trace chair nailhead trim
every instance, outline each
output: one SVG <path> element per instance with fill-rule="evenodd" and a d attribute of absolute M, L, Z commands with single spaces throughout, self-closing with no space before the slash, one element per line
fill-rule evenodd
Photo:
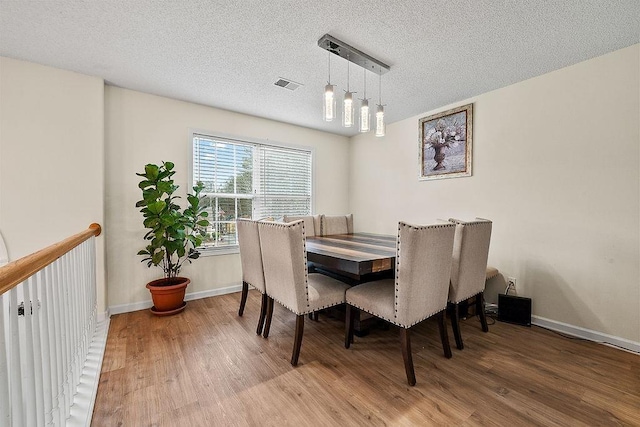
<path fill-rule="evenodd" d="M 446 309 L 446 306 L 437 311 L 434 312 L 424 317 L 419 320 L 414 322 L 409 325 L 407 325 L 400 323 L 395 320 L 390 319 L 370 311 L 350 302 L 346 301 L 346 303 L 350 305 L 368 313 L 374 316 L 387 321 L 397 326 L 405 328 L 409 328 L 437 314 Z"/>
<path fill-rule="evenodd" d="M 312 313 L 319 310 L 332 307 L 345 303 L 345 300 L 335 303 L 321 306 L 314 309 L 313 310 L 309 309 L 302 312 L 298 312 L 292 308 L 287 305 L 283 303 L 279 300 L 268 295 L 269 297 L 273 299 L 285 308 L 297 315 L 302 315 Z"/>

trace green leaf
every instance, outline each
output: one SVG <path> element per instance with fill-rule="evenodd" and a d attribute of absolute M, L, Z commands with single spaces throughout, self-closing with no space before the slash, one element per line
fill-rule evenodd
<path fill-rule="evenodd" d="M 153 182 L 148 180 L 144 180 L 140 182 L 138 186 L 139 186 L 139 188 L 144 190 L 144 189 L 148 188 L 148 187 L 153 185 Z"/>
<path fill-rule="evenodd" d="M 198 220 L 197 225 L 198 225 L 202 227 L 206 227 L 209 226 L 209 221 L 204 219 L 199 221 Z"/>
<path fill-rule="evenodd" d="M 164 165 L 168 171 L 171 171 L 174 167 L 174 163 L 170 162 L 163 162 Z"/>
<path fill-rule="evenodd" d="M 167 204 L 163 201 L 157 201 L 155 202 L 149 203 L 148 206 L 149 211 L 155 214 L 158 214 L 164 210 Z"/>
<path fill-rule="evenodd" d="M 165 255 L 165 251 L 163 250 L 161 250 L 153 254 L 151 261 L 154 265 L 158 265 L 163 259 Z"/>
<path fill-rule="evenodd" d="M 172 185 L 172 183 L 168 182 L 158 182 L 158 183 L 157 187 L 159 192 L 168 194 L 169 195 L 173 193 L 176 189 L 176 186 Z"/>
<path fill-rule="evenodd" d="M 157 179 L 159 171 L 159 167 L 156 165 L 152 164 L 149 164 L 145 165 L 145 175 L 149 180 L 154 181 Z"/>

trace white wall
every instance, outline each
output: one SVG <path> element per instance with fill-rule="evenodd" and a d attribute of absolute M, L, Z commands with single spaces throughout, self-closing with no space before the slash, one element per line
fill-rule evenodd
<path fill-rule="evenodd" d="M 385 139 L 378 139 L 368 134 L 353 138 L 351 143 L 350 210 L 354 212 L 356 230 L 395 234 L 398 219 L 422 224 L 437 218 L 482 216 L 494 220 L 489 262 L 506 275 L 516 277 L 519 294 L 532 297 L 535 315 L 640 343 L 640 148 L 640 45 L 635 45 L 591 60 L 389 125 Z M 418 119 L 471 101 L 474 105 L 473 177 L 418 182 Z M 489 298 L 497 297 L 495 288 Z"/>
<path fill-rule="evenodd" d="M 140 178 L 134 174 L 143 170 L 145 164 L 172 160 L 176 165 L 176 182 L 184 194 L 187 190 L 190 159 L 189 129 L 271 141 L 276 143 L 310 147 L 314 149 L 315 173 L 315 211 L 330 214 L 348 212 L 348 138 L 268 120 L 114 87 L 105 86 L 106 162 L 106 196 L 108 303 L 117 312 L 136 303 L 148 304 L 150 297 L 145 283 L 163 275 L 159 268 L 149 269 L 141 263 L 137 251 L 144 247 L 142 217 L 135 205 L 142 195 L 137 186 Z M 193 281 L 186 292 L 205 292 L 239 285 L 241 281 L 241 268 L 238 254 L 202 257 L 189 266 L 184 267 L 182 273 Z"/>
<path fill-rule="evenodd" d="M 86 229 L 91 223 L 96 222 L 104 226 L 103 207 L 104 172 L 104 92 L 102 79 L 8 58 L 0 57 L 0 230 L 4 237 L 11 260 L 15 260 Z M 105 310 L 104 270 L 104 239 L 100 236 L 97 240 L 98 248 L 98 307 L 101 312 Z"/>

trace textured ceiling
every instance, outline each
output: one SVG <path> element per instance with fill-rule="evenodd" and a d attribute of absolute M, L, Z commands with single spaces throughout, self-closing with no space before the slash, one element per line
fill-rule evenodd
<path fill-rule="evenodd" d="M 268 0 L 205 1 L 109 0 L 12 1 L 0 0 L 0 55 L 39 63 L 104 78 L 108 84 L 350 136 L 356 132 L 341 128 L 339 121 L 327 124 L 321 120 L 322 91 L 327 79 L 327 52 L 317 46 L 317 41 L 325 32 L 390 65 L 392 70 L 382 77 L 382 101 L 386 104 L 387 124 L 640 42 L 640 0 L 564 0 L 500 1 L 463 0 L 347 1 L 307 0 L 288 1 Z M 346 60 L 332 56 L 332 81 L 341 93 L 346 86 Z M 367 94 L 375 105 L 378 101 L 378 76 L 367 74 Z M 351 67 L 351 89 L 362 95 L 363 69 Z M 293 92 L 274 85 L 280 76 L 304 85 Z"/>

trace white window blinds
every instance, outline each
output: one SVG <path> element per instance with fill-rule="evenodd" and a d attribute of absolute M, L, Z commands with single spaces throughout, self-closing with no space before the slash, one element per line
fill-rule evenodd
<path fill-rule="evenodd" d="M 258 182 L 254 190 L 254 217 L 259 218 L 267 217 L 280 218 L 285 215 L 309 215 L 311 211 L 311 153 L 307 151 L 301 151 L 277 147 L 259 146 L 257 150 Z"/>
<path fill-rule="evenodd" d="M 310 151 L 265 145 L 195 134 L 193 138 L 193 183 L 200 181 L 205 185 L 203 202 L 209 213 L 210 226 L 204 240 L 204 247 L 229 247 L 237 244 L 235 222 L 237 218 L 251 218 L 258 219 L 266 217 L 281 218 L 285 215 L 311 215 L 312 185 L 312 160 Z"/>

